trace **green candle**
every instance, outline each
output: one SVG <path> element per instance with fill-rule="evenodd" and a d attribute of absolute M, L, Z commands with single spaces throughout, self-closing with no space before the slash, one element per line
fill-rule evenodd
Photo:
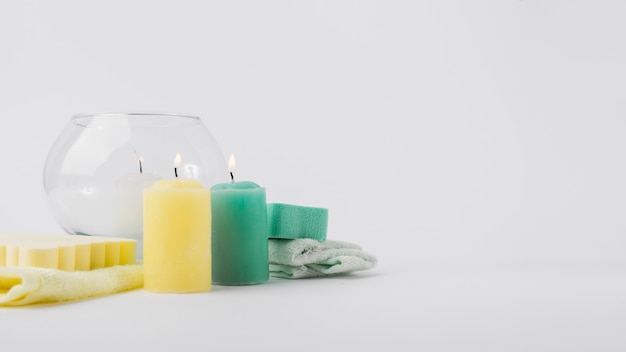
<path fill-rule="evenodd" d="M 232 171 L 234 167 L 234 158 L 231 154 L 229 165 L 231 173 L 232 182 L 214 185 L 211 190 L 212 228 L 212 279 L 214 284 L 221 285 L 242 285 L 257 284 L 265 282 L 269 279 L 267 214 L 265 189 L 253 182 L 247 181 L 234 182 Z"/>

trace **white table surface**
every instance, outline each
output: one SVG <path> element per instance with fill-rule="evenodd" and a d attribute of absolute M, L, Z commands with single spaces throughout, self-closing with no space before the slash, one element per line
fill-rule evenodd
<path fill-rule="evenodd" d="M 214 286 L 210 293 L 169 295 L 147 293 L 141 289 L 99 298 L 75 302 L 0 309 L 0 326 L 2 333 L 2 345 L 16 351 L 42 349 L 57 351 L 153 350 L 236 350 L 254 349 L 259 351 L 380 350 L 414 351 L 623 351 L 626 347 L 624 333 L 626 310 L 626 264 L 543 263 L 495 264 L 423 262 L 387 258 L 377 269 L 342 277 L 299 280 L 272 279 L 263 285 L 239 287 Z"/>

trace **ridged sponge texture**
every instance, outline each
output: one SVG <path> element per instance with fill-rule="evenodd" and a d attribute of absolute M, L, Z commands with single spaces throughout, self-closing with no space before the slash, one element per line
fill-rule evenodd
<path fill-rule="evenodd" d="M 267 203 L 269 238 L 293 239 L 308 238 L 322 242 L 326 240 L 328 220 L 328 209 L 324 208 L 302 206 L 290 204 L 276 203 Z"/>
<path fill-rule="evenodd" d="M 62 234 L 0 233 L 0 267 L 35 267 L 61 270 L 66 271 L 84 271 L 126 264 L 134 264 L 136 260 L 136 241 L 132 239 L 98 236 L 86 236 Z"/>

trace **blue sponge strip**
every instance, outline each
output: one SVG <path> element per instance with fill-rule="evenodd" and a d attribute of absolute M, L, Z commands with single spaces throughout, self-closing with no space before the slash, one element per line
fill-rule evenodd
<path fill-rule="evenodd" d="M 328 209 L 323 208 L 309 207 L 288 204 L 276 203 L 267 203 L 269 238 L 293 239 L 308 238 L 322 242 L 326 240 L 328 217 Z"/>

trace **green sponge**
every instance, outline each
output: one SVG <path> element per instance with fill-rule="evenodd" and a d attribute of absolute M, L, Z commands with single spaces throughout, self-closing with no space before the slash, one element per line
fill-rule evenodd
<path fill-rule="evenodd" d="M 328 216 L 328 209 L 293 205 L 278 203 L 267 203 L 269 238 L 293 239 L 308 238 L 322 242 L 326 240 Z"/>

